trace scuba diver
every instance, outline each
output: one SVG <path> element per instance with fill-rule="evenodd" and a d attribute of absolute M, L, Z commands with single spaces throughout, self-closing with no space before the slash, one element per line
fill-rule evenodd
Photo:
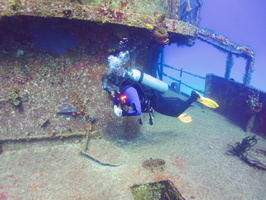
<path fill-rule="evenodd" d="M 164 82 L 157 79 L 136 69 L 132 69 L 131 71 L 126 71 L 123 75 L 114 71 L 108 73 L 103 76 L 102 81 L 102 86 L 106 92 L 107 92 L 113 97 L 114 107 L 114 112 L 118 117 L 125 116 L 138 116 L 144 113 L 149 113 L 149 122 L 152 126 L 154 117 L 153 110 L 160 113 L 165 115 L 174 117 L 178 117 L 182 122 L 187 123 L 192 121 L 190 116 L 186 116 L 184 112 L 193 102 L 197 101 L 209 107 L 214 108 L 218 107 L 218 105 L 215 101 L 201 96 L 198 92 L 194 91 L 191 92 L 191 97 L 184 102 L 180 103 L 175 100 L 166 98 L 161 95 L 168 90 L 168 85 Z M 142 125 L 141 117 L 137 120 Z"/>

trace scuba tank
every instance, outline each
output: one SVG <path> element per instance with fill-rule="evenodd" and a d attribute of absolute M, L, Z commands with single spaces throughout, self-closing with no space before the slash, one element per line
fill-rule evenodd
<path fill-rule="evenodd" d="M 138 82 L 139 83 L 149 87 L 161 93 L 165 93 L 168 89 L 168 84 L 162 81 L 147 74 L 137 69 L 132 69 L 132 70 L 127 72 L 126 74 L 134 79 L 134 81 Z"/>

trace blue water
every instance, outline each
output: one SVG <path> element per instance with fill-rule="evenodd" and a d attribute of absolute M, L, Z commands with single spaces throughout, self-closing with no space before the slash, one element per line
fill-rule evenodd
<path fill-rule="evenodd" d="M 184 123 L 178 118 L 154 113 L 153 125 L 149 124 L 149 113 L 142 113 L 143 126 L 137 123 L 138 118 L 116 117 L 113 111 L 112 101 L 101 87 L 101 79 L 103 74 L 108 71 L 108 48 L 111 42 L 106 39 L 112 38 L 115 42 L 119 39 L 110 36 L 110 27 L 101 25 L 92 30 L 92 25 L 83 28 L 91 34 L 89 38 L 84 37 L 82 41 L 89 41 L 85 48 L 79 45 L 78 29 L 74 31 L 69 24 L 65 20 L 51 19 L 34 20 L 23 17 L 19 20 L 13 19 L 9 21 L 12 25 L 0 30 L 0 137 L 13 139 L 40 136 L 46 136 L 48 140 L 41 141 L 25 140 L 18 142 L 0 144 L 0 185 L 0 199 L 72 199 L 113 200 L 122 199 L 133 200 L 130 191 L 132 185 L 170 179 L 187 199 L 211 200 L 226 199 L 248 199 L 265 200 L 265 173 L 244 163 L 239 157 L 226 155 L 228 144 L 232 145 L 253 134 L 245 132 L 226 118 L 196 102 L 186 110 L 186 116 L 191 118 L 190 123 Z M 197 48 L 198 40 L 195 47 L 186 47 L 173 50 L 167 46 L 165 50 L 165 63 L 203 77 L 209 72 L 220 76 L 224 75 L 226 55 L 208 45 L 209 53 Z M 165 161 L 165 169 L 154 172 L 143 167 L 143 161 L 159 158 Z M 181 80 L 199 90 L 204 90 L 204 81 L 192 78 L 184 74 Z M 91 139 L 87 141 L 88 149 L 84 148 L 87 123 L 94 118 L 96 124 L 92 123 L 94 133 L 89 132 Z M 62 140 L 62 134 L 84 133 L 71 141 Z M 243 81 L 237 70 L 231 74 L 237 82 Z M 178 95 L 169 91 L 171 97 L 187 100 L 187 96 Z M 265 140 L 258 136 L 261 148 L 265 148 Z M 79 151 L 92 150 L 85 158 Z M 146 55 L 141 51 L 138 55 L 132 47 L 134 57 Z M 79 115 L 79 108 L 85 109 L 81 113 L 89 112 L 87 116 Z M 164 71 L 178 78 L 178 72 Z M 72 107 L 71 102 L 77 104 L 83 103 L 82 106 Z M 197 64 L 193 69 L 191 60 Z M 56 113 L 61 113 L 65 117 L 59 117 Z M 136 58 L 132 63 L 140 63 Z M 133 44 L 142 44 L 139 40 Z M 181 91 L 187 91 L 182 85 Z M 70 117 L 74 111 L 76 117 Z M 187 94 L 193 89 L 188 89 Z M 170 84 L 169 80 L 163 79 Z M 173 58 L 173 62 L 168 61 Z"/>

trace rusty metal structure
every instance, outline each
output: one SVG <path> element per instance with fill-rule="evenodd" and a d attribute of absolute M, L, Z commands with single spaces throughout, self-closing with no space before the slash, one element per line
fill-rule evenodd
<path fill-rule="evenodd" d="M 243 81 L 244 85 L 248 85 L 250 81 L 253 70 L 254 62 L 254 53 L 249 47 L 237 45 L 225 37 L 206 30 L 201 29 L 196 26 L 199 21 L 199 12 L 202 4 L 201 0 L 170 0 L 166 1 L 160 0 L 155 0 L 151 1 L 147 0 L 140 1 L 124 0 L 0 0 L 0 17 L 7 16 L 36 16 L 46 18 L 51 17 L 72 19 L 87 20 L 103 23 L 118 24 L 126 26 L 135 27 L 153 30 L 156 41 L 163 44 L 170 42 L 171 44 L 171 36 L 178 34 L 193 39 L 197 38 L 209 43 L 222 50 L 228 53 L 229 64 L 232 55 L 244 57 L 247 61 Z M 230 75 L 231 67 L 226 67 L 225 77 L 229 79 Z"/>
<path fill-rule="evenodd" d="M 159 57 L 165 44 L 174 43 L 192 46 L 195 39 L 201 39 L 228 54 L 226 65 L 225 78 L 230 80 L 230 73 L 233 63 L 232 55 L 243 57 L 247 60 L 243 81 L 244 86 L 249 85 L 254 66 L 254 53 L 249 47 L 237 45 L 225 37 L 197 27 L 200 18 L 199 13 L 202 4 L 201 0 L 145 0 L 141 1 L 125 0 L 0 0 L 0 45 L 6 43 L 3 52 L 0 56 L 2 93 L 0 93 L 0 105 L 3 109 L 0 112 L 5 113 L 15 110 L 16 115 L 4 118 L 8 121 L 12 121 L 12 126 L 0 128 L 1 141 L 11 141 L 19 139 L 26 140 L 46 138 L 81 136 L 87 134 L 95 138 L 95 130 L 99 136 L 107 132 L 115 132 L 117 138 L 133 130 L 133 132 L 125 136 L 128 141 L 138 134 L 138 128 L 130 129 L 136 125 L 134 119 L 124 119 L 120 122 L 114 119 L 107 105 L 111 104 L 106 96 L 101 95 L 102 89 L 100 84 L 101 78 L 107 69 L 106 61 L 107 55 L 115 50 L 115 45 L 109 45 L 111 41 L 119 42 L 125 36 L 134 41 L 134 46 L 129 49 L 132 53 L 131 60 L 131 66 L 142 68 L 148 73 L 155 75 Z M 24 45 L 12 39 L 10 44 L 4 40 L 9 33 L 3 29 L 11 29 L 15 33 L 22 31 L 27 32 L 27 28 L 24 26 L 23 19 L 29 24 L 33 21 L 27 19 L 37 19 L 39 24 L 43 25 L 44 30 L 55 21 L 54 26 L 65 26 L 66 30 L 74 33 L 81 47 L 75 49 L 68 54 L 59 56 L 34 50 L 32 41 Z M 69 121 L 63 121 L 58 117 L 54 117 L 54 109 L 46 106 L 61 104 L 70 100 L 71 105 L 79 102 L 79 116 Z M 43 80 L 47 87 L 45 96 L 33 95 L 40 91 L 39 84 Z M 73 98 L 72 90 L 82 92 L 78 100 Z M 24 40 L 26 34 L 17 34 L 20 42 Z M 33 125 L 31 119 L 24 116 L 30 116 L 40 122 Z M 91 127 L 91 120 L 95 116 L 98 121 Z M 20 127 L 21 121 L 25 121 L 22 131 Z M 23 113 L 19 108 L 25 106 Z M 86 120 L 84 124 L 83 114 Z M 61 95 L 59 99 L 57 93 Z M 51 86 L 53 90 L 49 91 Z M 30 104 L 28 99 L 32 100 Z M 47 124 L 48 128 L 44 128 Z"/>

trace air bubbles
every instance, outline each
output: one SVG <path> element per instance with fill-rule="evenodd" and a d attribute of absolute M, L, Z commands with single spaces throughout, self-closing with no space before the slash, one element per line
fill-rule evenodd
<path fill-rule="evenodd" d="M 120 70 L 122 66 L 126 63 L 127 63 L 130 58 L 130 56 L 129 51 L 124 51 L 126 52 L 121 51 L 118 55 L 118 56 L 111 55 L 108 57 L 108 61 L 109 65 L 111 71 L 116 70 Z"/>

